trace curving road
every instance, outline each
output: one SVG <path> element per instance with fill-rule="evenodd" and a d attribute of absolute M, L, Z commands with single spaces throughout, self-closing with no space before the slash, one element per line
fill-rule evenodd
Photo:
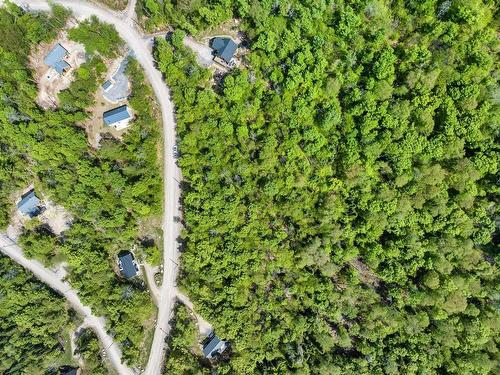
<path fill-rule="evenodd" d="M 113 25 L 123 39 L 134 52 L 137 60 L 143 68 L 156 96 L 161 108 L 163 127 L 164 148 L 163 153 L 163 170 L 164 194 L 162 227 L 163 231 L 163 279 L 159 293 L 158 314 L 153 341 L 147 366 L 143 374 L 148 375 L 160 375 L 162 367 L 165 345 L 165 339 L 170 330 L 169 320 L 172 314 L 177 292 L 175 282 L 177 275 L 177 267 L 179 255 L 177 239 L 180 234 L 180 223 L 176 222 L 175 217 L 180 216 L 180 187 L 181 175 L 176 163 L 173 152 L 176 138 L 174 115 L 174 108 L 170 98 L 170 92 L 163 80 L 162 75 L 155 67 L 154 60 L 149 49 L 135 23 L 132 7 L 128 8 L 126 12 L 115 12 L 98 5 L 82 0 L 52 0 L 51 2 L 71 9 L 76 17 L 89 17 L 93 15 L 97 17 L 102 21 Z M 14 0 L 12 1 L 26 9 L 37 11 L 45 11 L 50 9 L 47 0 Z M 29 263 L 34 261 L 24 259 Z M 50 286 L 54 287 L 54 285 L 48 282 Z"/>
<path fill-rule="evenodd" d="M 82 304 L 78 296 L 76 291 L 72 289 L 69 283 L 61 281 L 59 277 L 53 272 L 49 270 L 36 260 L 26 258 L 23 254 L 22 249 L 14 242 L 4 234 L 0 234 L 0 251 L 31 272 L 40 280 L 64 296 L 75 311 L 84 318 L 83 326 L 91 328 L 98 336 L 108 356 L 110 362 L 120 375 L 133 375 L 132 371 L 121 363 L 121 352 L 119 348 L 105 329 L 104 319 L 93 315 L 90 308 Z"/>

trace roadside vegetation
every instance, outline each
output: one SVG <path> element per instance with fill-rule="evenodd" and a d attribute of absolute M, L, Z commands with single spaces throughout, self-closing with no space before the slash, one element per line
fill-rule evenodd
<path fill-rule="evenodd" d="M 137 63 L 132 60 L 128 67 L 133 93 L 129 103 L 137 119 L 120 141 L 112 138 L 104 138 L 98 151 L 88 146 L 84 129 L 79 124 L 88 117 L 86 109 L 94 104 L 94 92 L 104 80 L 104 57 L 117 56 L 121 45 L 116 31 L 93 20 L 84 23 L 68 33 L 89 48 L 88 61 L 75 72 L 76 78 L 68 89 L 60 93 L 60 107 L 52 111 L 44 111 L 36 105 L 36 87 L 27 64 L 29 52 L 41 41 L 51 41 L 59 30 L 47 28 L 45 24 L 65 25 L 47 21 L 47 15 L 28 15 L 13 5 L 0 9 L 0 81 L 0 145 L 2 152 L 0 156 L 0 227 L 4 228 L 14 207 L 12 193 L 32 182 L 52 200 L 69 211 L 74 218 L 71 227 L 58 237 L 36 224 L 27 227 L 20 240 L 29 255 L 53 264 L 55 256 L 68 264 L 70 284 L 78 291 L 83 303 L 92 307 L 97 315 L 104 315 L 116 340 L 121 346 L 125 360 L 131 365 L 142 365 L 147 360 L 148 348 L 143 348 L 144 337 L 155 310 L 146 287 L 140 279 L 126 281 L 118 275 L 117 254 L 141 243 L 138 233 L 138 220 L 144 221 L 161 213 L 161 176 L 157 158 L 158 126 L 153 111 L 154 98 Z M 17 349 L 28 353 L 28 342 L 20 342 Z M 106 44 L 101 39 L 112 43 Z"/>
<path fill-rule="evenodd" d="M 185 182 L 183 202 L 186 231 L 179 286 L 187 291 L 199 313 L 215 325 L 218 336 L 231 342 L 233 353 L 230 362 L 219 365 L 220 373 L 381 374 L 449 373 L 454 374 L 485 374 L 498 372 L 498 250 L 494 219 L 498 212 L 498 43 L 494 18 L 498 11 L 494 1 L 357 1 L 299 1 L 277 2 L 215 1 L 178 2 L 143 1 L 141 6 L 149 8 L 149 28 L 170 24 L 178 29 L 169 41 L 157 39 L 156 58 L 172 91 L 180 139 L 180 164 Z M 250 50 L 245 62 L 248 67 L 231 71 L 219 84 L 211 81 L 212 72 L 199 68 L 193 55 L 182 45 L 183 31 L 196 34 L 231 17 L 240 19 Z M 195 365 L 186 352 L 186 363 Z"/>
<path fill-rule="evenodd" d="M 175 308 L 174 315 L 175 316 L 170 333 L 166 357 L 166 362 L 164 374 L 182 374 L 186 375 L 191 374 L 211 374 L 209 363 L 202 355 L 198 333 L 198 328 L 194 319 L 190 314 L 189 310 L 183 304 L 177 304 Z"/>

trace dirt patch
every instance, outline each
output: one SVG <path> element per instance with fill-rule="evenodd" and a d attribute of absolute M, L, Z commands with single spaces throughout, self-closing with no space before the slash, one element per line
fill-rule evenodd
<path fill-rule="evenodd" d="M 58 93 L 63 90 L 69 87 L 74 77 L 73 73 L 75 69 L 85 62 L 85 48 L 82 44 L 69 40 L 66 31 L 62 31 L 57 37 L 53 43 L 41 43 L 36 50 L 32 51 L 30 58 L 30 66 L 35 73 L 35 78 L 38 89 L 37 103 L 44 109 L 55 108 L 58 106 Z M 62 74 L 58 74 L 55 70 L 44 63 L 44 59 L 47 55 L 58 42 L 68 51 L 68 55 L 63 59 L 71 66 L 68 70 Z M 71 27 L 75 25 L 74 21 L 67 27 Z"/>
<path fill-rule="evenodd" d="M 40 221 L 50 226 L 51 229 L 54 234 L 59 235 L 70 227 L 71 223 L 73 219 L 71 215 L 61 206 L 57 205 L 53 202 L 49 200 L 45 199 L 41 202 L 45 208 L 43 212 L 39 217 Z"/>

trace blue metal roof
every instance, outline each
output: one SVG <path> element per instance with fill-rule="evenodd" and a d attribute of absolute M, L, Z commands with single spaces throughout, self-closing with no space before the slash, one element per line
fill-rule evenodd
<path fill-rule="evenodd" d="M 225 341 L 221 341 L 215 334 L 211 334 L 213 335 L 209 336 L 209 340 L 203 347 L 203 353 L 206 358 L 210 359 L 214 357 L 215 355 L 219 354 L 225 349 L 226 343 Z"/>
<path fill-rule="evenodd" d="M 104 112 L 103 117 L 104 121 L 106 125 L 111 125 L 117 122 L 127 119 L 131 117 L 128 111 L 128 109 L 126 105 L 125 105 L 118 107 L 109 111 Z"/>
<path fill-rule="evenodd" d="M 119 254 L 119 259 L 121 266 L 123 274 L 126 278 L 130 278 L 136 275 L 137 271 L 135 267 L 133 255 L 129 252 L 127 252 L 120 255 Z"/>
<path fill-rule="evenodd" d="M 64 69 L 70 67 L 68 63 L 63 60 L 68 53 L 68 51 L 58 43 L 54 47 L 45 58 L 44 63 L 53 68 L 60 74 L 64 72 Z"/>
<path fill-rule="evenodd" d="M 21 200 L 17 205 L 17 207 L 21 213 L 26 215 L 27 214 L 31 215 L 35 214 L 38 210 L 38 206 L 40 202 L 40 200 L 36 197 L 33 189 L 24 195 L 23 195 Z"/>
<path fill-rule="evenodd" d="M 70 66 L 66 61 L 62 60 L 55 64 L 54 69 L 60 74 L 64 73 L 64 70 L 70 68 Z"/>
<path fill-rule="evenodd" d="M 217 56 L 220 56 L 225 62 L 230 63 L 238 47 L 236 43 L 232 39 L 228 38 L 223 38 L 217 37 L 212 40 L 212 47 L 215 51 Z"/>
<path fill-rule="evenodd" d="M 112 85 L 112 82 L 109 80 L 105 81 L 102 85 L 102 87 L 105 91 L 106 90 Z"/>

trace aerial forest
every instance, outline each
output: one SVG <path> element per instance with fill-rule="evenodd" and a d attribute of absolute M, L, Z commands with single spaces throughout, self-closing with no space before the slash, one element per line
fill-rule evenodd
<path fill-rule="evenodd" d="M 498 4 L 493 1 L 328 1 L 229 1 L 144 1 L 140 1 L 144 25 L 151 30 L 170 25 L 176 29 L 171 37 L 156 41 L 156 59 L 170 87 L 177 112 L 180 160 L 184 181 L 184 248 L 179 285 L 191 298 L 197 309 L 231 345 L 231 357 L 215 364 L 218 373 L 239 374 L 490 374 L 499 372 L 498 259 L 498 209 L 499 115 Z M 241 65 L 220 77 L 199 66 L 192 52 L 183 45 L 184 36 L 224 35 L 224 26 L 237 24 L 243 37 Z"/>

